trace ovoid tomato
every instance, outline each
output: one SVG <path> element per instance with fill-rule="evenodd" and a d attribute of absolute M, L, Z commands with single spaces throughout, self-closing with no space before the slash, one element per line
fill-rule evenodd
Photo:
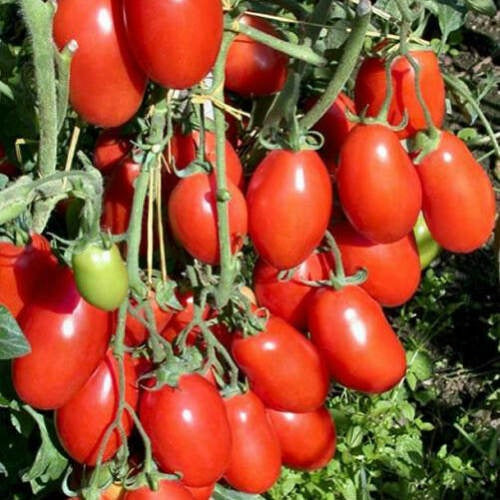
<path fill-rule="evenodd" d="M 310 299 L 316 289 L 302 282 L 327 279 L 332 266 L 329 254 L 313 253 L 295 269 L 290 279 L 279 279 L 280 271 L 261 259 L 258 260 L 254 270 L 254 288 L 260 305 L 267 308 L 273 314 L 283 319 L 299 330 L 305 330 L 307 326 L 307 310 Z"/>
<path fill-rule="evenodd" d="M 8 242 L 0 241 L 0 303 L 8 308 L 12 315 L 16 317 L 36 292 L 42 284 L 41 282 L 50 276 L 57 262 L 51 251 L 50 244 L 42 235 L 32 234 L 29 242 L 25 247 L 20 247 Z"/>
<path fill-rule="evenodd" d="M 3 174 L 9 177 L 15 177 L 19 172 L 18 168 L 8 160 L 5 150 L 2 144 L 0 144 L 0 174 Z"/>
<path fill-rule="evenodd" d="M 424 114 L 417 97 L 415 71 L 405 56 L 400 56 L 393 61 L 391 70 L 393 90 L 393 95 L 390 105 L 388 119 L 390 124 L 397 125 L 402 122 L 405 111 L 408 115 L 408 124 L 404 130 L 397 134 L 402 139 L 407 138 L 419 131 L 427 128 Z M 381 108 L 387 92 L 387 84 L 384 59 L 379 58 L 368 58 L 363 61 L 356 79 L 355 90 L 355 100 L 357 111 L 361 114 L 367 107 L 367 116 L 376 116 Z M 420 84 L 424 100 L 431 114 L 434 124 L 438 127 L 442 127 L 445 111 L 445 85 L 439 67 L 439 62 L 433 51 L 418 50 L 409 52 L 420 67 Z"/>
<path fill-rule="evenodd" d="M 355 229 L 368 239 L 381 243 L 390 243 L 401 239 L 411 231 L 416 221 L 421 208 L 422 198 L 421 187 L 417 173 L 396 135 L 387 127 L 376 124 L 374 125 L 358 125 L 350 132 L 341 149 L 339 165 L 336 176 L 340 201 L 347 217 Z"/>
<path fill-rule="evenodd" d="M 85 300 L 96 307 L 108 311 L 116 310 L 125 299 L 128 293 L 128 272 L 117 245 L 112 243 L 109 248 L 103 247 L 101 243 L 89 243 L 81 248 L 76 248 L 72 256 L 72 265 L 76 284 L 79 292 Z"/>
<path fill-rule="evenodd" d="M 288 56 L 252 39 L 244 34 L 238 34 L 231 44 L 228 52 L 225 70 L 225 87 L 243 96 L 263 96 L 273 94 L 280 91 L 284 86 L 287 76 Z M 267 20 L 247 15 L 243 15 L 238 19 L 238 23 L 249 26 L 274 37 L 280 37 L 274 27 Z"/>
<path fill-rule="evenodd" d="M 251 390 L 243 394 L 234 395 L 224 400 L 232 437 L 232 446 L 231 459 L 228 467 L 224 474 L 224 478 L 231 486 L 239 491 L 256 494 L 265 492 L 272 487 L 279 477 L 281 469 L 281 454 L 278 439 L 267 418 L 264 405 L 261 401 Z"/>
<path fill-rule="evenodd" d="M 348 222 L 341 222 L 332 227 L 332 232 L 340 249 L 345 270 L 347 274 L 351 275 L 364 268 L 368 273 L 367 280 L 360 286 L 383 306 L 392 307 L 404 304 L 414 295 L 420 283 L 421 271 L 418 251 L 413 233 L 406 235 L 402 239 L 392 243 L 374 243 L 355 231 Z"/>
<path fill-rule="evenodd" d="M 433 238 L 425 221 L 423 213 L 420 213 L 413 231 L 416 241 L 419 254 L 421 269 L 425 269 L 438 256 L 442 249 L 440 245 Z"/>
<path fill-rule="evenodd" d="M 165 87 L 183 89 L 193 86 L 205 77 L 215 62 L 221 44 L 223 29 L 223 13 L 221 0 L 147 0 L 123 0 L 128 37 L 137 60 L 146 73 L 151 79 Z"/>
<path fill-rule="evenodd" d="M 186 374 L 181 376 L 175 388 L 165 385 L 157 390 L 143 391 L 140 402 L 140 419 L 151 440 L 155 460 L 163 472 L 178 472 L 182 474 L 183 483 L 189 486 L 200 487 L 211 485 L 221 477 L 229 463 L 231 448 L 231 435 L 223 401 L 215 387 L 198 374 Z"/>
<path fill-rule="evenodd" d="M 100 132 L 95 144 L 93 157 L 94 161 L 94 166 L 104 174 L 108 174 L 128 156 L 132 149 L 131 136 L 122 136 L 119 129 L 107 129 Z"/>
<path fill-rule="evenodd" d="M 312 470 L 324 467 L 334 456 L 336 445 L 336 433 L 334 421 L 326 408 L 323 407 L 313 412 L 301 413 L 281 412 L 267 408 L 267 414 L 279 440 L 283 464 L 289 467 L 302 470 Z"/>
<path fill-rule="evenodd" d="M 140 488 L 135 490 L 127 491 L 122 500 L 193 500 L 193 496 L 179 481 L 164 480 L 159 481 L 159 486 L 157 491 L 152 491 L 146 486 Z"/>
<path fill-rule="evenodd" d="M 116 127 L 128 121 L 137 111 L 141 103 L 146 87 L 146 77 L 133 58 L 128 43 L 123 23 L 122 0 L 59 0 L 54 20 L 54 39 L 59 49 L 63 48 L 73 39 L 79 44 L 71 63 L 70 100 L 76 111 L 88 122 L 103 127 Z"/>
<path fill-rule="evenodd" d="M 190 487 L 185 487 L 191 494 L 193 496 L 194 500 L 210 500 L 210 499 L 215 487 L 215 484 L 205 487 L 196 488 Z"/>
<path fill-rule="evenodd" d="M 298 265 L 306 259 L 321 241 L 327 228 L 331 216 L 333 199 L 331 182 L 326 167 L 316 152 L 307 150 L 297 152 L 282 150 L 274 150 L 266 156 L 252 176 L 248 189 L 247 196 L 249 219 L 249 233 L 257 251 L 263 259 L 278 269 L 289 269 Z"/>
<path fill-rule="evenodd" d="M 309 310 L 309 328 L 312 340 L 323 356 L 334 379 L 347 388 L 368 393 L 382 393 L 392 388 L 404 377 L 406 369 L 405 351 L 384 315 L 380 305 L 358 286 L 346 286 L 340 290 L 322 289 L 317 291 L 311 302 Z"/>
<path fill-rule="evenodd" d="M 99 500 L 123 500 L 125 492 L 123 486 L 119 484 L 112 484 L 100 495 Z M 81 500 L 80 497 L 71 497 L 71 499 L 77 500 Z M 70 498 L 66 499 L 70 500 Z"/>
<path fill-rule="evenodd" d="M 18 322 L 31 346 L 31 353 L 14 360 L 12 366 L 12 373 L 14 388 L 21 399 L 33 407 L 46 410 L 59 408 L 68 402 L 86 382 L 104 356 L 108 345 L 112 329 L 112 318 L 110 314 L 87 303 L 78 292 L 71 270 L 61 266 L 52 270 L 49 287 L 40 288 L 38 292 L 24 308 L 18 318 Z"/>
<path fill-rule="evenodd" d="M 443 131 L 437 149 L 427 155 L 417 167 L 423 190 L 423 203 L 422 208 L 426 222 L 433 237 L 442 247 L 452 252 L 467 253 L 475 250 L 483 245 L 488 239 L 494 227 L 496 209 L 494 191 L 488 175 L 472 155 L 464 143 L 450 132 Z"/>
<path fill-rule="evenodd" d="M 327 368 L 314 345 L 298 331 L 283 320 L 279 318 L 271 316 L 267 322 L 265 329 L 256 335 L 245 338 L 240 334 L 235 337 L 232 346 L 233 358 L 249 379 L 250 388 L 263 402 L 268 407 L 283 411 L 304 412 L 316 410 L 324 403 L 329 387 L 329 380 Z"/>
<path fill-rule="evenodd" d="M 214 176 L 205 174 L 196 174 L 181 180 L 171 194 L 168 205 L 168 213 L 173 235 L 180 244 L 195 258 L 207 264 L 214 265 L 219 264 L 219 245 L 217 227 L 217 189 Z M 229 223 L 231 243 L 231 249 L 233 253 L 240 249 L 247 231 L 247 208 L 244 196 L 241 191 L 228 179 L 227 188 L 231 198 L 228 204 L 229 210 Z"/>
<path fill-rule="evenodd" d="M 119 385 L 118 364 L 110 350 L 82 388 L 63 406 L 55 411 L 55 425 L 60 442 L 70 457 L 79 463 L 94 466 L 97 461 L 102 440 L 108 428 L 114 420 L 119 400 Z M 124 358 L 125 376 L 125 400 L 133 409 L 137 406 L 139 391 L 136 384 L 136 374 L 133 361 L 127 353 Z M 112 433 L 104 449 L 103 462 L 112 458 L 122 443 L 121 434 L 116 428 Z M 121 424 L 126 435 L 130 435 L 133 425 L 133 420 L 128 412 L 123 412 Z"/>

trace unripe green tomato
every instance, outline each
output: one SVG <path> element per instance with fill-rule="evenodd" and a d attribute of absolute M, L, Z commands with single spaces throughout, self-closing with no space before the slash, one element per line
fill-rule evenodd
<path fill-rule="evenodd" d="M 96 307 L 108 311 L 112 311 L 118 308 L 126 297 L 128 292 L 128 275 L 126 267 L 118 248 L 114 243 L 108 250 L 98 243 L 89 243 L 81 249 L 75 250 L 72 257 L 72 266 L 78 291 L 85 300 Z"/>
<path fill-rule="evenodd" d="M 433 239 L 422 213 L 420 213 L 416 224 L 414 228 L 414 234 L 416 239 L 420 260 L 421 269 L 424 269 L 438 256 L 442 249 L 440 245 Z"/>

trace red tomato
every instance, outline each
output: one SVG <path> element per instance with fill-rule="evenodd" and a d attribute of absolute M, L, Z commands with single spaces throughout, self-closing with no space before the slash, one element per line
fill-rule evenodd
<path fill-rule="evenodd" d="M 283 89 L 287 76 L 288 56 L 263 44 L 258 42 L 243 34 L 238 34 L 229 48 L 225 69 L 225 87 L 243 96 L 263 96 L 277 93 Z M 239 23 L 249 26 L 269 35 L 280 38 L 273 25 L 264 19 L 243 14 L 238 20 Z"/>
<path fill-rule="evenodd" d="M 323 404 L 329 388 L 329 382 L 328 371 L 315 346 L 298 331 L 281 319 L 271 316 L 268 321 L 265 330 L 254 336 L 244 338 L 240 335 L 235 336 L 232 346 L 233 358 L 248 378 L 252 390 L 268 407 L 283 411 L 306 412 L 315 410 Z"/>
<path fill-rule="evenodd" d="M 140 488 L 135 490 L 127 491 L 122 500 L 193 500 L 193 496 L 180 482 L 167 480 L 164 479 L 159 482 L 159 487 L 157 491 L 152 491 L 146 486 Z"/>
<path fill-rule="evenodd" d="M 177 387 L 164 386 L 157 390 L 143 392 L 140 403 L 140 419 L 151 440 L 155 459 L 160 469 L 166 472 L 178 472 L 182 474 L 183 483 L 189 486 L 200 487 L 211 485 L 221 477 L 229 463 L 231 448 L 231 435 L 223 402 L 218 392 L 213 385 L 198 374 L 185 374 L 180 377 Z"/>
<path fill-rule="evenodd" d="M 423 213 L 432 236 L 440 245 L 449 251 L 463 253 L 471 252 L 480 247 L 487 241 L 494 227 L 496 210 L 494 191 L 489 177 L 461 140 L 449 132 L 442 131 L 438 148 L 426 156 L 417 168 L 423 188 Z"/>
<path fill-rule="evenodd" d="M 321 241 L 327 228 L 331 216 L 333 199 L 331 182 L 326 167 L 316 152 L 307 150 L 298 152 L 275 150 L 266 156 L 252 176 L 248 189 L 247 196 L 249 216 L 249 232 L 256 249 L 263 259 L 278 269 L 290 269 L 302 263 L 313 251 Z"/>
<path fill-rule="evenodd" d="M 18 168 L 8 160 L 5 150 L 2 144 L 0 144 L 0 174 L 3 174 L 9 177 L 15 177 L 19 172 Z"/>
<path fill-rule="evenodd" d="M 61 408 L 81 389 L 104 357 L 110 338 L 112 326 L 111 314 L 87 304 L 78 293 L 71 270 L 61 266 L 52 271 L 50 279 L 50 287 L 43 287 L 24 308 L 18 318 L 18 322 L 31 346 L 31 353 L 14 360 L 12 366 L 13 383 L 19 397 L 25 402 L 36 408 L 45 410 Z"/>
<path fill-rule="evenodd" d="M 267 414 L 276 433 L 280 444 L 283 464 L 289 467 L 302 470 L 312 470 L 324 467 L 334 456 L 336 444 L 336 432 L 334 422 L 328 410 L 323 407 L 313 412 L 299 413 L 283 412 L 267 409 Z"/>
<path fill-rule="evenodd" d="M 0 303 L 8 308 L 12 315 L 16 317 L 37 291 L 42 280 L 46 279 L 52 273 L 57 261 L 51 251 L 50 244 L 42 235 L 32 234 L 30 242 L 24 247 L 20 247 L 8 242 L 0 241 Z"/>
<path fill-rule="evenodd" d="M 312 340 L 323 356 L 334 379 L 347 388 L 368 393 L 382 393 L 392 388 L 404 377 L 406 369 L 405 351 L 384 315 L 380 305 L 358 286 L 346 286 L 340 290 L 322 289 L 317 291 L 311 302 L 309 310 L 309 328 Z"/>
<path fill-rule="evenodd" d="M 283 319 L 299 330 L 305 330 L 307 326 L 307 310 L 309 302 L 316 288 L 302 283 L 303 280 L 314 281 L 327 279 L 332 268 L 328 254 L 313 253 L 294 270 L 291 279 L 284 281 L 279 279 L 279 270 L 268 264 L 262 259 L 258 259 L 254 272 L 254 288 L 260 305 L 269 309 L 271 313 Z"/>
<path fill-rule="evenodd" d="M 216 194 L 217 190 L 214 177 L 206 174 L 195 174 L 180 181 L 172 193 L 168 205 L 168 213 L 173 235 L 179 242 L 194 258 L 211 265 L 216 265 L 220 262 L 217 223 Z M 229 222 L 232 253 L 238 251 L 243 243 L 243 239 L 247 232 L 247 209 L 245 199 L 240 191 L 229 179 L 227 185 L 231 198 L 229 205 Z"/>
<path fill-rule="evenodd" d="M 232 436 L 232 448 L 230 464 L 224 474 L 224 478 L 231 486 L 239 491 L 256 494 L 265 492 L 272 487 L 279 477 L 281 470 L 281 454 L 278 440 L 266 416 L 265 408 L 260 399 L 253 392 L 249 392 L 232 396 L 224 401 L 227 413 Z"/>
<path fill-rule="evenodd" d="M 199 488 L 185 487 L 191 494 L 193 496 L 194 500 L 210 500 L 210 499 L 215 487 L 215 484 L 208 486 Z"/>
<path fill-rule="evenodd" d="M 411 65 L 404 56 L 399 56 L 392 64 L 391 74 L 392 74 L 393 95 L 389 110 L 388 120 L 391 125 L 398 125 L 402 122 L 405 110 L 408 114 L 408 124 L 404 130 L 398 133 L 401 139 L 407 138 L 419 131 L 427 128 L 423 111 L 417 99 L 415 73 Z M 367 107 L 367 116 L 375 116 L 379 113 L 386 95 L 387 85 L 384 60 L 379 58 L 368 58 L 363 61 L 356 79 L 355 94 L 355 100 L 358 113 L 362 113 Z M 443 125 L 445 110 L 445 85 L 439 67 L 439 62 L 434 52 L 423 50 L 409 52 L 420 66 L 420 84 L 424 100 L 431 114 L 434 123 L 438 128 Z"/>
<path fill-rule="evenodd" d="M 132 149 L 131 136 L 122 136 L 119 129 L 107 129 L 100 132 L 94 148 L 94 166 L 104 174 L 106 174 L 110 172 L 126 158 Z"/>
<path fill-rule="evenodd" d="M 119 398 L 119 385 L 118 364 L 110 350 L 109 350 L 106 356 L 82 388 L 73 396 L 69 402 L 55 412 L 55 425 L 60 442 L 70 457 L 77 462 L 92 466 L 96 465 L 101 443 L 107 429 L 114 420 L 118 406 Z M 126 354 L 124 360 L 126 388 L 125 393 L 125 400 L 134 409 L 137 405 L 139 393 L 136 383 L 136 373 L 132 359 Z M 115 455 L 122 442 L 119 430 L 115 428 L 106 445 L 102 461 L 107 461 Z M 130 435 L 133 425 L 133 420 L 129 413 L 125 411 L 122 416 L 121 424 L 126 435 Z"/>
<path fill-rule="evenodd" d="M 54 20 L 54 39 L 59 49 L 63 48 L 73 39 L 79 44 L 71 64 L 70 99 L 75 110 L 88 122 L 103 127 L 116 127 L 128 121 L 137 111 L 141 103 L 146 87 L 146 78 L 133 58 L 127 40 L 122 17 L 122 0 L 59 0 Z"/>
<path fill-rule="evenodd" d="M 383 306 L 390 307 L 400 306 L 408 301 L 415 293 L 420 283 L 421 271 L 419 255 L 413 232 L 393 243 L 374 243 L 357 233 L 348 222 L 342 222 L 332 227 L 332 232 L 340 249 L 345 270 L 347 274 L 351 275 L 363 268 L 368 271 L 368 277 L 361 287 Z"/>
<path fill-rule="evenodd" d="M 368 239 L 381 243 L 389 243 L 399 240 L 411 232 L 420 212 L 422 200 L 421 187 L 417 173 L 410 160 L 394 132 L 382 125 L 358 125 L 349 134 L 341 150 L 339 167 L 336 176 L 340 200 L 346 215 L 355 229 Z"/>
<path fill-rule="evenodd" d="M 147 0 L 124 0 L 124 9 L 129 39 L 137 60 L 149 77 L 162 86 L 177 89 L 184 89 L 192 86 L 201 81 L 211 69 L 216 59 L 221 45 L 223 29 L 223 13 L 221 0 Z"/>

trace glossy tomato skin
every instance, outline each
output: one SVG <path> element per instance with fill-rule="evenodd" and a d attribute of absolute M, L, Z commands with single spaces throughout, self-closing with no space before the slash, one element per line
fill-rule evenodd
<path fill-rule="evenodd" d="M 280 445 L 283 464 L 291 468 L 308 471 L 324 467 L 334 457 L 336 445 L 336 431 L 334 421 L 326 408 L 322 407 L 315 411 L 303 413 L 281 412 L 270 409 L 266 410 L 269 419 L 277 435 Z"/>
<path fill-rule="evenodd" d="M 258 260 L 254 270 L 254 287 L 257 298 L 260 305 L 267 308 L 274 315 L 283 319 L 298 330 L 305 330 L 307 326 L 307 312 L 309 301 L 314 294 L 315 288 L 303 283 L 303 281 L 315 281 L 327 279 L 332 266 L 332 260 L 328 254 L 313 253 L 297 267 L 289 280 L 279 280 L 280 271 L 261 259 Z"/>
<path fill-rule="evenodd" d="M 359 285 L 383 306 L 388 307 L 399 306 L 409 301 L 419 287 L 421 275 L 420 261 L 418 251 L 413 233 L 406 235 L 402 239 L 392 243 L 375 243 L 367 239 L 360 234 L 347 222 L 341 222 L 332 227 L 332 232 L 341 252 L 345 271 L 349 276 L 364 268 L 368 273 L 367 280 Z"/>
<path fill-rule="evenodd" d="M 248 186 L 247 197 L 249 216 L 249 233 L 257 251 L 264 260 L 278 269 L 290 269 L 305 261 L 321 241 L 327 228 L 332 211 L 333 196 L 331 183 L 327 169 L 317 153 L 307 150 L 296 152 L 276 149 L 267 155 L 254 173 Z"/>
<path fill-rule="evenodd" d="M 116 127 L 128 121 L 137 111 L 142 101 L 146 86 L 146 77 L 133 58 L 128 43 L 123 23 L 122 12 L 122 0 L 59 0 L 54 20 L 54 39 L 59 49 L 64 48 L 72 39 L 78 43 L 78 49 L 72 59 L 70 83 L 70 100 L 75 110 L 88 122 L 101 127 Z"/>
<path fill-rule="evenodd" d="M 438 256 L 443 248 L 435 241 L 431 234 L 424 218 L 423 213 L 420 213 L 416 224 L 413 230 L 419 254 L 421 267 L 422 270 L 429 266 Z"/>
<path fill-rule="evenodd" d="M 244 96 L 263 96 L 273 94 L 283 89 L 287 76 L 288 56 L 265 45 L 256 41 L 244 34 L 238 34 L 231 44 L 228 52 L 225 70 L 225 88 Z M 272 36 L 281 38 L 274 27 L 265 19 L 244 15 L 237 19 L 239 23 L 246 25 Z"/>
<path fill-rule="evenodd" d="M 267 407 L 283 411 L 306 412 L 315 410 L 323 404 L 329 388 L 329 380 L 327 368 L 315 346 L 298 331 L 283 320 L 272 315 L 267 322 L 265 330 L 254 336 L 244 338 L 240 335 L 235 336 L 232 346 L 233 358 L 248 378 L 251 390 L 260 398 Z"/>
<path fill-rule="evenodd" d="M 216 205 L 217 189 L 214 177 L 206 174 L 195 174 L 180 181 L 170 196 L 168 207 L 169 219 L 173 234 L 177 241 L 195 258 L 207 264 L 214 265 L 219 264 L 219 247 L 217 227 L 217 210 Z M 244 237 L 247 233 L 248 223 L 247 207 L 243 193 L 228 179 L 227 187 L 231 197 L 229 204 L 229 223 L 232 253 L 238 251 L 242 247 Z"/>
<path fill-rule="evenodd" d="M 85 384 L 73 397 L 69 402 L 55 412 L 55 425 L 60 442 L 70 457 L 77 462 L 91 466 L 96 464 L 101 443 L 107 428 L 114 420 L 119 400 L 119 385 L 118 364 L 110 350 Z M 126 353 L 124 358 L 125 378 L 125 399 L 132 408 L 136 408 L 139 395 L 134 364 L 130 356 Z M 120 432 L 116 428 L 111 435 L 107 443 L 103 456 L 103 462 L 113 457 L 121 444 Z M 121 424 L 126 435 L 130 435 L 133 425 L 133 420 L 128 412 L 123 412 Z"/>
<path fill-rule="evenodd" d="M 396 135 L 387 127 L 377 124 L 373 125 L 357 125 L 349 134 L 341 150 L 339 167 L 336 176 L 340 201 L 347 217 L 356 230 L 370 240 L 381 243 L 389 243 L 399 240 L 410 233 L 417 219 L 422 203 L 422 195 L 419 177 L 406 152 L 400 144 Z"/>
<path fill-rule="evenodd" d="M 309 328 L 312 340 L 323 356 L 334 379 L 347 388 L 368 393 L 382 393 L 392 388 L 404 377 L 406 370 L 405 352 L 399 340 L 386 319 L 379 304 L 361 288 L 356 286 L 346 286 L 340 290 L 321 289 L 316 292 L 309 309 Z"/>
<path fill-rule="evenodd" d="M 157 491 L 153 491 L 145 486 L 135 490 L 127 491 L 122 500 L 193 500 L 193 496 L 179 481 L 163 480 L 159 481 L 159 487 Z"/>
<path fill-rule="evenodd" d="M 43 287 L 24 308 L 18 318 L 18 322 L 31 346 L 31 353 L 14 360 L 12 366 L 13 383 L 17 393 L 23 401 L 38 409 L 48 410 L 62 407 L 80 390 L 104 357 L 110 339 L 112 328 L 112 315 L 90 305 L 79 295 L 71 270 L 60 266 L 52 271 L 50 287 Z"/>
<path fill-rule="evenodd" d="M 0 303 L 8 308 L 12 315 L 17 317 L 25 305 L 29 303 L 31 299 L 38 289 L 41 281 L 45 280 L 56 266 L 56 257 L 52 254 L 49 242 L 42 235 L 32 234 L 30 241 L 26 246 L 20 247 L 8 242 L 0 241 Z"/>
<path fill-rule="evenodd" d="M 423 190 L 423 211 L 426 222 L 433 237 L 443 248 L 456 253 L 469 253 L 481 247 L 488 239 L 494 227 L 496 209 L 494 191 L 489 177 L 461 140 L 449 132 L 443 131 L 437 149 L 427 155 L 417 167 Z"/>
<path fill-rule="evenodd" d="M 162 86 L 175 89 L 183 89 L 193 86 L 205 77 L 214 64 L 221 45 L 223 29 L 223 13 L 221 0 L 147 0 L 123 0 L 128 37 L 137 60 L 149 77 Z"/>
<path fill-rule="evenodd" d="M 104 174 L 108 174 L 126 158 L 132 149 L 131 136 L 124 136 L 120 133 L 120 129 L 113 128 L 103 130 L 99 135 L 95 144 L 93 157 L 94 161 L 94 166 Z"/>
<path fill-rule="evenodd" d="M 186 374 L 181 376 L 176 388 L 165 385 L 154 391 L 144 391 L 140 403 L 140 419 L 151 440 L 155 459 L 160 469 L 166 472 L 179 472 L 183 474 L 183 483 L 189 486 L 200 487 L 211 485 L 221 477 L 229 464 L 231 449 L 231 435 L 223 401 L 215 387 L 198 374 Z"/>
<path fill-rule="evenodd" d="M 417 99 L 415 73 L 407 58 L 402 56 L 395 59 L 391 69 L 394 94 L 390 105 L 388 119 L 390 124 L 398 125 L 402 122 L 405 110 L 408 114 L 408 124 L 404 130 L 398 133 L 400 140 L 413 136 L 417 131 L 427 129 L 423 111 Z M 387 83 L 385 71 L 385 61 L 380 58 L 368 58 L 363 61 L 356 79 L 355 92 L 355 100 L 358 114 L 367 108 L 367 116 L 375 116 L 379 113 L 386 95 Z M 420 67 L 420 83 L 424 100 L 431 114 L 434 123 L 438 128 L 443 125 L 445 110 L 445 85 L 439 67 L 439 62 L 434 52 L 430 51 L 421 50 L 409 52 Z"/>
<path fill-rule="evenodd" d="M 267 418 L 264 405 L 261 401 L 251 390 L 228 398 L 224 400 L 232 436 L 232 450 L 230 464 L 224 474 L 224 479 L 234 488 L 239 491 L 256 494 L 262 493 L 270 489 L 279 477 L 281 470 L 281 454 L 278 439 Z"/>
<path fill-rule="evenodd" d="M 185 487 L 191 494 L 194 499 L 195 500 L 210 500 L 212 494 L 215 488 L 215 484 L 205 487 L 195 488 L 189 487 Z"/>

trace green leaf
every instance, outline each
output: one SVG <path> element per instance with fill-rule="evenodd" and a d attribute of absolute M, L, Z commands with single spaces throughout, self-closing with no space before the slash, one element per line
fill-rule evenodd
<path fill-rule="evenodd" d="M 437 15 L 439 24 L 442 34 L 442 41 L 445 42 L 453 31 L 457 30 L 464 24 L 467 11 L 463 0 L 438 0 L 438 4 Z"/>
<path fill-rule="evenodd" d="M 9 99 L 14 100 L 14 94 L 11 88 L 5 83 L 1 81 L 0 82 L 0 95 L 4 95 L 9 98 Z"/>
<path fill-rule="evenodd" d="M 428 379 L 432 376 L 433 372 L 432 367 L 433 367 L 431 358 L 427 354 L 423 352 L 417 352 L 413 359 L 410 369 L 419 381 L 423 381 Z"/>
<path fill-rule="evenodd" d="M 497 10 L 494 0 L 466 0 L 466 4 L 469 9 L 484 15 L 493 16 L 496 14 Z"/>
<path fill-rule="evenodd" d="M 217 483 L 214 493 L 212 495 L 213 500 L 261 500 L 264 498 L 259 495 L 252 495 L 235 491 L 224 487 Z"/>
<path fill-rule="evenodd" d="M 0 305 L 0 360 L 11 359 L 19 357 L 29 353 L 31 349 L 24 335 L 16 321 L 6 307 Z"/>
<path fill-rule="evenodd" d="M 347 479 L 341 487 L 340 492 L 345 500 L 357 500 L 357 494 L 356 487 L 354 483 L 351 479 Z"/>

